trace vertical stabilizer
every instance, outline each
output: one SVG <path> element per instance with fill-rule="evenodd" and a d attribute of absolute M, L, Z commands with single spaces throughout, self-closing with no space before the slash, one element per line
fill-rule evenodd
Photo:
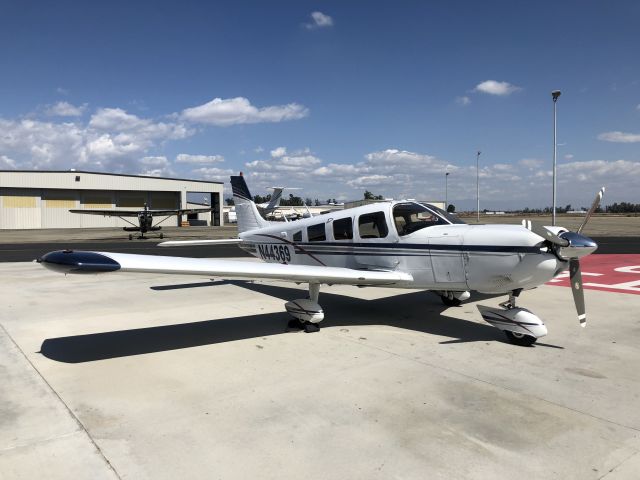
<path fill-rule="evenodd" d="M 268 226 L 268 222 L 262 218 L 252 198 L 243 175 L 231 176 L 231 183 L 237 219 L 238 229 L 239 233 Z"/>
<path fill-rule="evenodd" d="M 273 193 L 270 200 L 268 204 L 265 208 L 265 213 L 271 213 L 279 207 L 284 187 L 273 187 Z"/>

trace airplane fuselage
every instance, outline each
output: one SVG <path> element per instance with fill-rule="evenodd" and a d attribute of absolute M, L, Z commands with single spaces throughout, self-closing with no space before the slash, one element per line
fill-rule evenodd
<path fill-rule="evenodd" d="M 480 225 L 452 224 L 436 209 L 431 209 L 435 222 L 427 222 L 414 232 L 402 214 L 416 202 L 383 202 L 291 222 L 279 222 L 268 227 L 241 233 L 242 248 L 266 262 L 305 265 L 313 265 L 365 269 L 396 270 L 410 273 L 415 280 L 411 284 L 393 285 L 408 288 L 455 291 L 471 290 L 486 293 L 504 293 L 519 289 L 530 289 L 549 281 L 561 271 L 567 268 L 568 264 L 543 245 L 539 236 L 520 225 Z"/>

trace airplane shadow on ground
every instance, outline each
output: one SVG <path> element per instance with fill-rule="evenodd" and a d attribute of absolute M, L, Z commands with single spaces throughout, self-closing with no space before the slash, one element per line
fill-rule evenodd
<path fill-rule="evenodd" d="M 40 353 L 47 358 L 64 363 L 79 363 L 152 353 L 288 333 L 287 324 L 291 318 L 283 309 L 283 312 L 253 315 L 143 328 L 46 339 L 41 346 Z M 442 313 L 447 309 L 434 294 L 427 292 L 411 292 L 374 300 L 365 300 L 321 291 L 320 300 L 326 318 L 321 324 L 320 335 L 323 328 L 371 325 L 384 325 L 451 338 L 439 343 L 446 344 L 485 341 L 507 342 L 503 333 L 492 326 L 448 316 Z M 221 282 L 204 282 L 150 287 L 155 290 L 163 290 L 232 284 L 287 301 L 307 296 L 305 290 L 241 281 L 225 281 Z M 476 308 L 463 305 L 459 308 Z M 552 345 L 536 344 L 542 346 L 555 347 Z"/>

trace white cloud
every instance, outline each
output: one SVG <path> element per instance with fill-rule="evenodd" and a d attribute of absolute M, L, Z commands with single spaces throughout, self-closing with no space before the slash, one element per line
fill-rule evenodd
<path fill-rule="evenodd" d="M 599 134 L 597 138 L 604 141 L 619 143 L 635 143 L 640 142 L 640 134 L 628 133 L 617 131 L 612 131 L 610 132 L 606 132 Z"/>
<path fill-rule="evenodd" d="M 204 167 L 192 170 L 192 174 L 196 177 L 211 181 L 217 181 L 228 182 L 230 175 L 237 174 L 231 169 L 222 169 L 214 167 Z"/>
<path fill-rule="evenodd" d="M 467 96 L 458 96 L 460 97 L 456 97 L 455 101 L 458 105 L 462 106 L 466 106 L 470 104 L 471 103 L 471 99 Z"/>
<path fill-rule="evenodd" d="M 305 24 L 306 29 L 310 29 L 327 28 L 333 26 L 334 22 L 332 17 L 323 13 L 318 11 L 311 12 L 311 22 Z"/>
<path fill-rule="evenodd" d="M 155 167 L 164 168 L 169 166 L 170 164 L 169 160 L 164 156 L 146 156 L 148 157 L 143 157 L 140 161 L 141 164 L 148 167 Z"/>
<path fill-rule="evenodd" d="M 182 119 L 192 122 L 220 126 L 231 126 L 231 125 L 286 121 L 299 119 L 308 116 L 308 108 L 295 103 L 259 108 L 252 105 L 249 100 L 242 97 L 227 99 L 215 98 L 211 101 L 201 105 L 183 110 L 181 114 Z"/>
<path fill-rule="evenodd" d="M 256 153 L 260 153 L 264 152 L 264 148 L 260 146 L 258 146 L 258 147 L 254 149 L 255 154 Z"/>
<path fill-rule="evenodd" d="M 212 164 L 217 163 L 224 162 L 224 157 L 221 155 L 198 155 L 182 154 L 178 154 L 176 158 L 176 163 L 199 164 Z"/>
<path fill-rule="evenodd" d="M 570 160 L 574 158 L 574 155 L 572 154 L 568 154 L 564 155 L 564 157 L 566 160 Z"/>
<path fill-rule="evenodd" d="M 45 114 L 51 116 L 74 117 L 81 116 L 86 109 L 87 105 L 86 103 L 80 106 L 75 106 L 65 101 L 60 101 L 52 105 L 48 105 L 45 110 Z"/>
<path fill-rule="evenodd" d="M 0 119 L 0 152 L 11 157 L 15 161 L 17 168 L 28 169 L 56 169 L 81 168 L 120 173 L 138 173 L 140 168 L 139 159 L 146 156 L 149 151 L 166 141 L 185 138 L 195 133 L 181 124 L 161 122 L 138 117 L 118 108 L 100 109 L 92 115 L 88 123 L 78 121 L 66 122 L 44 121 L 28 119 L 11 120 Z"/>
<path fill-rule="evenodd" d="M 168 177 L 175 176 L 175 172 L 172 170 L 170 161 L 164 156 L 147 156 L 139 160 L 139 165 L 137 173 L 141 175 L 160 177 Z"/>
<path fill-rule="evenodd" d="M 0 169 L 4 169 L 7 170 L 12 169 L 16 169 L 17 167 L 17 163 L 12 159 L 5 155 L 0 155 Z"/>
<path fill-rule="evenodd" d="M 250 162 L 245 165 L 247 181 L 256 193 L 276 184 L 303 188 L 299 196 L 323 199 L 330 197 L 353 200 L 362 198 L 364 190 L 396 199 L 409 198 L 436 201 L 444 200 L 445 171 L 451 172 L 448 178 L 448 199 L 460 209 L 475 209 L 476 175 L 476 163 L 454 164 L 430 154 L 391 148 L 368 153 L 359 161 L 339 163 L 323 161 L 308 150 L 290 151 L 282 147 L 286 154 Z M 551 203 L 551 187 L 552 175 L 549 169 L 550 160 L 525 158 L 512 162 L 506 161 L 481 166 L 480 173 L 481 208 L 491 208 L 503 210 L 526 207 L 545 207 Z M 640 163 L 626 160 L 607 161 L 595 160 L 584 162 L 564 162 L 558 166 L 558 203 L 563 205 L 570 203 L 575 206 L 589 205 L 600 186 L 616 185 L 615 193 L 609 194 L 606 203 L 625 201 L 640 203 L 636 179 L 640 177 Z"/>
<path fill-rule="evenodd" d="M 284 156 L 285 154 L 286 156 L 286 148 L 284 147 L 279 147 L 271 151 L 270 154 L 272 158 L 279 158 Z"/>
<path fill-rule="evenodd" d="M 475 92 L 485 93 L 493 95 L 502 96 L 506 96 L 518 91 L 522 88 L 511 84 L 507 82 L 501 82 L 493 80 L 487 80 L 478 84 L 473 90 Z"/>
<path fill-rule="evenodd" d="M 542 160 L 530 158 L 524 158 L 526 159 L 522 159 L 517 163 L 522 166 L 531 169 L 538 168 L 545 162 Z"/>

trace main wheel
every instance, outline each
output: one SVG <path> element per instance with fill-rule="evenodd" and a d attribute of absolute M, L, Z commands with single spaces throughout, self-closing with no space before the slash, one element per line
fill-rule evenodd
<path fill-rule="evenodd" d="M 160 233 L 159 236 L 160 239 L 163 239 L 163 233 Z"/>
<path fill-rule="evenodd" d="M 462 302 L 461 300 L 454 298 L 450 298 L 447 296 L 441 296 L 441 299 L 443 303 L 447 306 L 460 306 Z"/>
<path fill-rule="evenodd" d="M 133 235 L 131 234 L 128 235 L 129 240 L 132 240 L 133 239 Z"/>
<path fill-rule="evenodd" d="M 504 332 L 511 343 L 521 346 L 530 346 L 536 342 L 537 338 L 533 336 L 515 332 L 505 330 Z"/>

